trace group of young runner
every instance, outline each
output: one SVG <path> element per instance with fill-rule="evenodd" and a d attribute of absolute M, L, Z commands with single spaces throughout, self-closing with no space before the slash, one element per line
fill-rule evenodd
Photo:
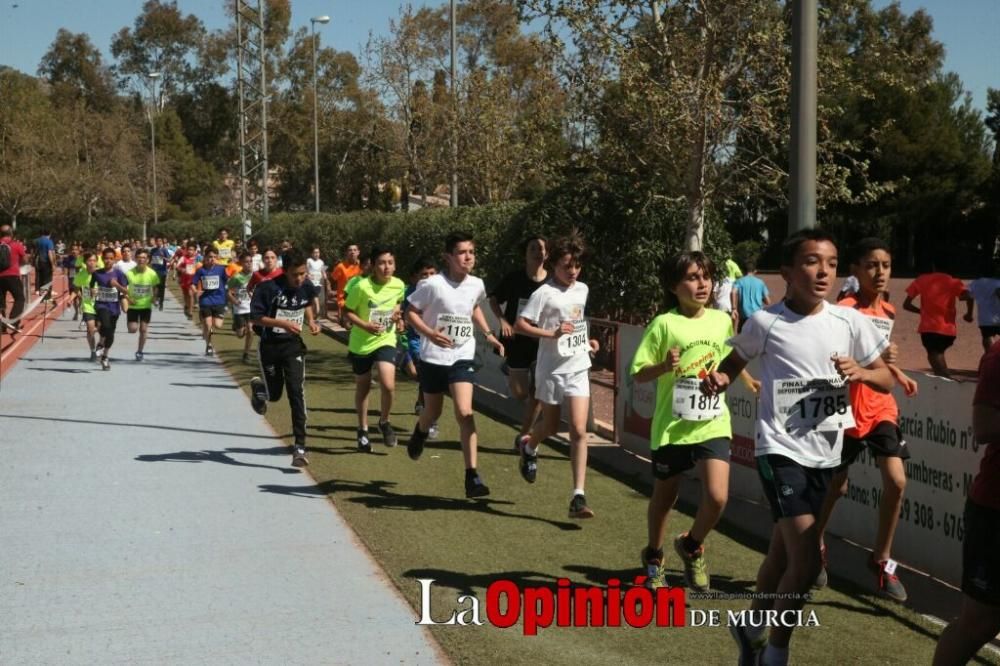
<path fill-rule="evenodd" d="M 851 270 L 861 283 L 858 293 L 834 306 L 826 301 L 835 280 L 840 255 L 832 238 L 818 229 L 792 235 L 783 246 L 781 272 L 788 286 L 783 300 L 753 312 L 735 334 L 732 317 L 710 308 L 718 269 L 701 252 L 683 253 L 667 261 L 662 275 L 668 310 L 653 320 L 646 329 L 629 371 L 637 381 L 657 380 L 657 398 L 650 436 L 654 487 L 647 516 L 648 541 L 640 556 L 650 587 L 665 586 L 665 524 L 678 493 L 680 474 L 694 469 L 702 483 L 702 496 L 691 529 L 673 538 L 673 547 L 682 565 L 686 585 L 700 591 L 710 587 L 704 541 L 717 524 L 727 502 L 732 431 L 724 391 L 740 376 L 759 397 L 754 445 L 757 470 L 774 519 L 769 549 L 757 575 L 757 591 L 752 610 L 801 610 L 811 588 L 826 585 L 823 532 L 837 499 L 845 493 L 848 467 L 866 447 L 878 459 L 884 483 L 875 548 L 870 561 L 879 594 L 901 602 L 907 598 L 890 552 L 905 484 L 902 461 L 908 454 L 898 426 L 898 408 L 889 392 L 897 381 L 911 395 L 918 386 L 894 365 L 898 351 L 889 340 L 895 312 L 882 298 L 892 270 L 888 246 L 874 238 L 860 242 L 850 256 Z M 735 627 L 730 627 L 739 647 L 741 664 L 786 664 L 791 628 Z M 745 367 L 756 359 L 760 383 L 745 374 Z"/>
<path fill-rule="evenodd" d="M 661 270 L 665 309 L 646 328 L 628 371 L 639 382 L 656 382 L 657 396 L 650 437 L 653 490 L 647 509 L 647 541 L 639 556 L 650 588 L 667 586 L 664 540 L 683 474 L 694 470 L 703 487 L 692 528 L 671 539 L 688 587 L 702 592 L 711 589 L 705 544 L 727 505 L 732 428 L 724 393 L 738 377 L 759 399 L 754 445 L 758 474 L 774 520 L 768 552 L 758 572 L 753 610 L 801 610 L 812 588 L 827 585 L 824 533 L 837 500 L 846 493 L 849 467 L 866 450 L 877 459 L 883 482 L 874 547 L 869 563 L 877 593 L 902 603 L 908 597 L 892 558 L 892 545 L 906 484 L 903 461 L 910 456 L 898 425 L 898 407 L 890 392 L 897 383 L 906 395 L 915 395 L 918 384 L 897 367 L 898 349 L 891 339 L 896 311 L 885 298 L 892 269 L 891 249 L 879 239 L 864 239 L 847 256 L 858 288 L 834 305 L 826 301 L 835 283 L 840 254 L 831 236 L 815 228 L 791 236 L 782 247 L 781 273 L 788 286 L 784 298 L 773 304 L 752 283 L 742 291 L 762 303 L 744 316 L 715 307 L 722 272 L 701 252 L 684 252 L 668 259 Z M 534 484 L 539 473 L 538 447 L 557 431 L 564 409 L 569 423 L 571 483 L 570 518 L 594 517 L 585 495 L 591 357 L 600 349 L 587 325 L 588 286 L 579 280 L 587 254 L 583 240 L 575 234 L 551 241 L 534 235 L 523 242 L 524 264 L 489 289 L 475 274 L 476 246 L 472 235 L 456 231 L 446 237 L 441 273 L 433 260 L 421 258 L 410 267 L 407 284 L 397 276 L 394 249 L 376 244 L 364 258 L 354 243 L 345 247 L 345 260 L 330 271 L 340 316 L 349 330 L 349 358 L 354 375 L 358 451 L 372 451 L 367 408 L 374 378 L 380 391 L 378 432 L 385 447 L 397 446 L 398 437 L 390 420 L 398 366 L 419 381 L 416 423 L 405 445 L 410 459 L 420 460 L 427 440 L 435 436 L 446 393 L 451 396 L 463 453 L 465 495 L 471 498 L 490 495 L 478 466 L 473 397 L 477 329 L 504 360 L 511 396 L 524 404 L 524 416 L 514 443 L 523 480 Z M 119 311 L 127 311 L 130 332 L 140 331 L 139 361 L 153 307 L 162 307 L 162 265 L 190 277 L 189 286 L 198 301 L 207 355 L 227 304 L 233 308 L 233 329 L 245 339 L 244 360 L 248 358 L 253 329 L 258 335 L 261 376 L 251 379 L 251 405 L 261 415 L 286 392 L 294 431 L 293 466 L 307 466 L 303 330 L 318 334 L 315 279 L 327 270 L 294 250 L 222 256 L 225 247 L 206 247 L 196 268 L 192 244 L 168 259 L 157 245 L 137 252 L 134 267 L 122 266 L 112 249 L 82 255 L 83 264 L 75 279 L 92 354 L 106 369 Z M 731 627 L 743 664 L 787 664 L 791 627 Z M 1000 569 L 981 563 L 974 576 L 968 570 L 963 584 L 971 608 L 962 621 L 984 634 L 1000 600 Z M 1000 525 L 992 491 L 978 479 L 980 510 L 967 524 L 965 568 L 997 538 L 983 533 Z M 982 442 L 998 442 L 996 390 L 976 399 L 988 413 L 977 420 Z M 970 649 L 968 641 L 948 631 L 953 650 Z M 501 324 L 493 331 L 482 309 L 487 303 Z M 745 370 L 755 360 L 759 381 Z M 995 475 L 994 447 L 986 449 Z"/>

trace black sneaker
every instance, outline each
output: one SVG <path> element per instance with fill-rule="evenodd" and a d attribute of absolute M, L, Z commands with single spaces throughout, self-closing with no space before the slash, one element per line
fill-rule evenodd
<path fill-rule="evenodd" d="M 90 354 L 90 356 L 89 360 L 93 362 L 97 362 L 97 355 L 96 351 L 92 350 Z"/>
<path fill-rule="evenodd" d="M 306 450 L 304 446 L 298 446 L 298 445 L 293 448 L 292 459 L 292 466 L 298 468 L 304 467 L 308 465 L 308 460 L 306 456 Z"/>
<path fill-rule="evenodd" d="M 98 343 L 95 348 L 95 360 L 99 361 L 103 354 L 103 344 Z"/>
<path fill-rule="evenodd" d="M 110 364 L 109 360 L 106 355 L 102 355 L 100 359 L 101 368 L 105 371 L 110 371 Z"/>
<path fill-rule="evenodd" d="M 491 493 L 489 487 L 484 484 L 480 476 L 477 474 L 474 476 L 466 477 L 465 482 L 465 490 L 467 498 L 474 498 L 487 496 Z"/>
<path fill-rule="evenodd" d="M 407 450 L 409 457 L 413 460 L 418 460 L 422 454 L 424 449 L 424 445 L 427 438 L 428 434 L 424 433 L 419 430 L 419 424 L 417 424 L 407 444 Z"/>
<path fill-rule="evenodd" d="M 577 494 L 573 496 L 570 505 L 568 515 L 570 518 L 583 519 L 594 517 L 594 512 L 588 507 L 584 494 Z"/>
<path fill-rule="evenodd" d="M 265 383 L 258 377 L 253 377 L 250 382 L 251 396 L 251 404 L 255 412 L 261 415 L 266 414 L 267 408 L 267 395 Z"/>
<path fill-rule="evenodd" d="M 520 472 L 523 479 L 529 483 L 535 483 L 537 474 L 537 454 L 530 455 L 526 452 L 526 448 L 522 445 L 520 449 L 521 453 L 520 462 Z"/>
<path fill-rule="evenodd" d="M 214 350 L 213 346 L 210 344 L 206 346 L 205 355 L 208 356 L 213 356 L 214 354 Z"/>
<path fill-rule="evenodd" d="M 368 436 L 368 430 L 359 428 L 357 431 L 357 447 L 360 452 L 367 453 L 372 453 L 372 448 L 370 440 Z"/>
<path fill-rule="evenodd" d="M 138 350 L 135 354 L 135 361 L 140 362 L 144 360 L 144 356 L 143 352 L 139 351 Z"/>
<path fill-rule="evenodd" d="M 242 363 L 246 364 L 249 363 L 249 354 L 247 353 L 243 353 L 242 356 Z"/>
<path fill-rule="evenodd" d="M 397 436 L 389 421 L 385 422 L 380 422 L 378 426 L 382 436 L 385 447 L 395 447 L 397 444 Z"/>

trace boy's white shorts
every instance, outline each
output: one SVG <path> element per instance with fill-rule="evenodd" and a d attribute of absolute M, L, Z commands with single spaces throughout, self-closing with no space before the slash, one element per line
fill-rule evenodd
<path fill-rule="evenodd" d="M 536 376 L 535 380 L 536 386 L 535 395 L 536 399 L 545 404 L 556 405 L 561 405 L 566 397 L 590 397 L 590 391 L 589 368 L 575 372 L 566 374 L 552 374 L 544 377 Z"/>

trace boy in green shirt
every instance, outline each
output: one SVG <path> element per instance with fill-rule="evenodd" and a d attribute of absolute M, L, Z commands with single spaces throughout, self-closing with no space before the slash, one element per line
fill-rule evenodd
<path fill-rule="evenodd" d="M 72 287 L 75 294 L 75 302 L 78 302 L 82 317 L 82 321 L 86 328 L 86 335 L 90 352 L 90 361 L 97 361 L 96 346 L 97 318 L 93 294 L 90 284 L 93 273 L 97 271 L 98 256 L 93 252 L 86 252 L 78 259 L 83 263 L 75 276 Z"/>
<path fill-rule="evenodd" d="M 657 381 L 657 397 L 650 438 L 654 487 L 647 514 L 648 544 L 640 558 L 647 572 L 647 586 L 654 588 L 666 586 L 662 547 L 668 515 L 676 500 L 683 473 L 695 468 L 702 482 L 703 495 L 691 530 L 674 538 L 674 548 L 684 564 L 684 579 L 688 587 L 701 592 L 709 591 L 710 581 L 705 562 L 703 543 L 720 518 L 728 499 L 729 465 L 732 432 L 728 408 L 723 397 L 702 395 L 700 388 L 702 378 L 716 367 L 730 350 L 726 342 L 733 334 L 733 324 L 727 313 L 705 307 L 711 302 L 716 271 L 714 264 L 702 252 L 688 252 L 670 257 L 664 265 L 662 280 L 666 294 L 667 312 L 656 317 L 647 327 L 631 364 L 630 373 L 637 382 Z"/>
<path fill-rule="evenodd" d="M 379 427 L 386 447 L 396 446 L 397 437 L 389 421 L 395 386 L 395 353 L 397 342 L 397 331 L 401 326 L 400 304 L 404 297 L 405 283 L 394 276 L 395 258 L 393 251 L 384 245 L 372 248 L 371 259 L 372 273 L 370 277 L 363 277 L 347 291 L 345 306 L 346 317 L 352 325 L 349 340 L 349 354 L 356 382 L 355 402 L 358 419 L 357 443 L 359 451 L 371 453 L 371 444 L 368 437 L 367 411 L 372 367 L 377 364 L 381 394 Z"/>
<path fill-rule="evenodd" d="M 251 297 L 249 293 L 248 285 L 253 273 L 253 255 L 244 250 L 239 257 L 241 271 L 232 276 L 227 282 L 227 297 L 233 313 L 233 321 L 232 328 L 238 337 L 244 339 L 244 348 L 242 358 L 243 364 L 248 362 L 253 335 L 250 323 Z"/>
<path fill-rule="evenodd" d="M 154 295 L 156 288 L 160 283 L 160 279 L 157 273 L 149 267 L 149 253 L 147 249 L 142 248 L 137 251 L 136 256 L 137 265 L 126 274 L 128 281 L 128 298 L 129 307 L 126 313 L 128 332 L 132 334 L 139 332 L 138 348 L 135 354 L 136 361 L 142 361 L 144 357 L 144 347 L 146 342 L 151 316 Z"/>

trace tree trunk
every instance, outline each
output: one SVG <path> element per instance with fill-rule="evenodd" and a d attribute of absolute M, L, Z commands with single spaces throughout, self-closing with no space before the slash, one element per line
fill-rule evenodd
<path fill-rule="evenodd" d="M 703 246 L 704 213 L 705 199 L 705 159 L 706 127 L 703 118 L 696 130 L 692 146 L 692 158 L 689 164 L 687 178 L 687 185 L 685 197 L 688 205 L 688 218 L 685 232 L 684 247 L 685 251 L 701 251 Z"/>

